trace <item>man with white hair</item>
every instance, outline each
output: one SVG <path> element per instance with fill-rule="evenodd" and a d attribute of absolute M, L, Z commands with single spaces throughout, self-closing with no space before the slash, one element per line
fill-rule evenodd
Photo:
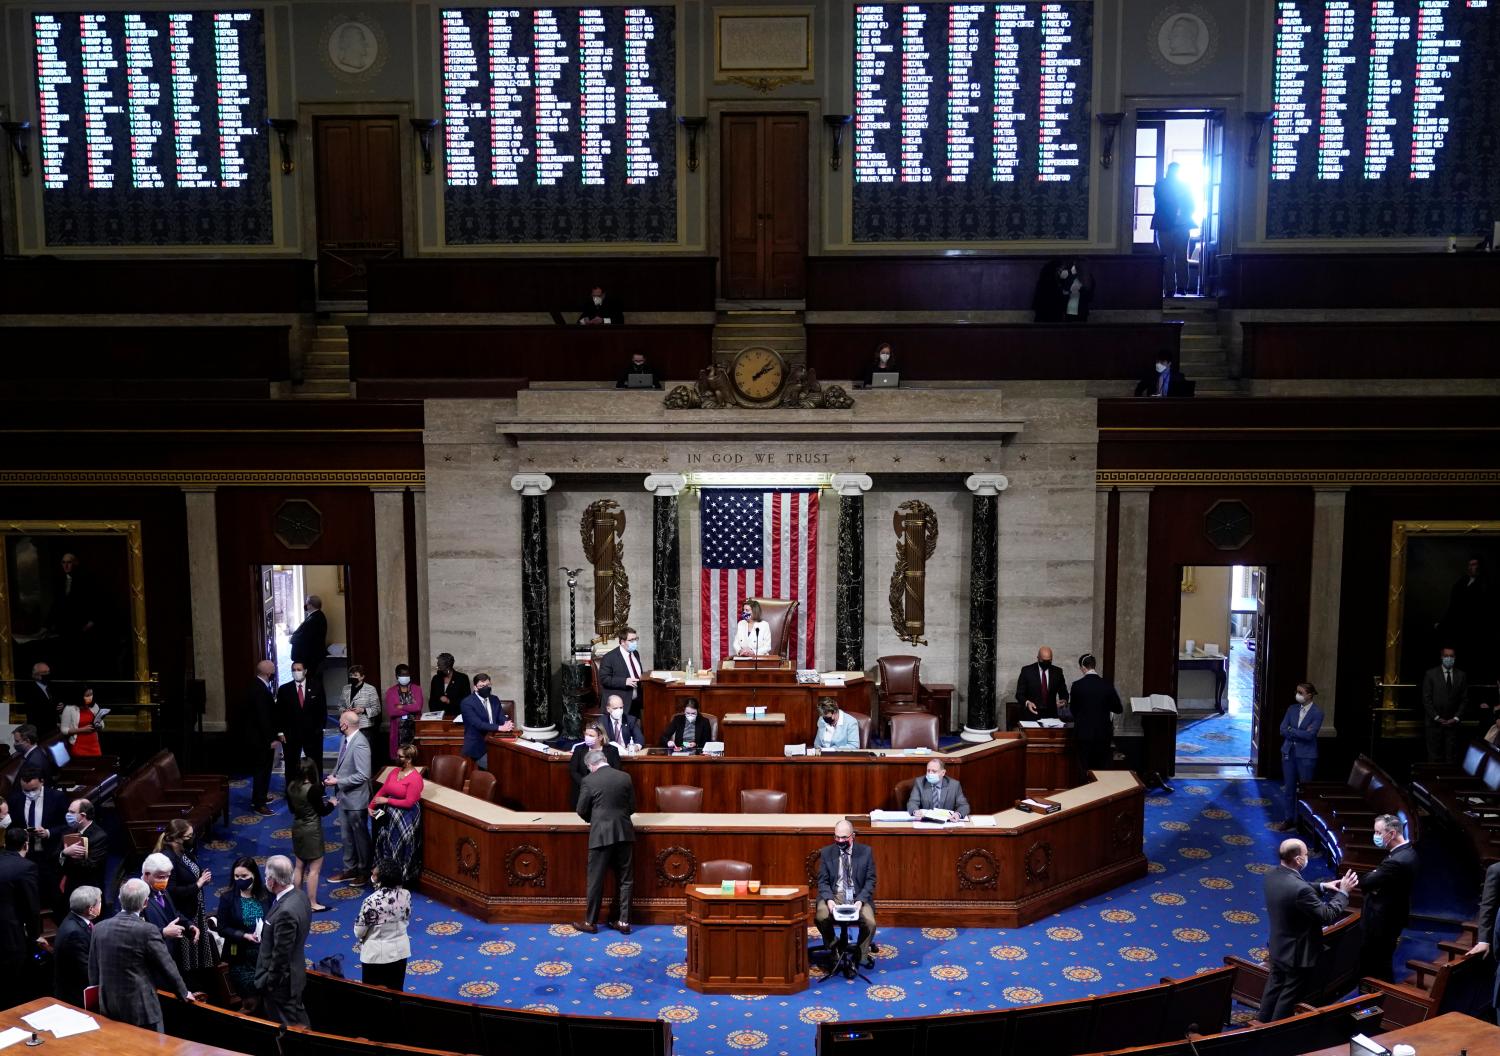
<path fill-rule="evenodd" d="M 371 797 L 371 751 L 369 743 L 360 729 L 360 713 L 351 708 L 341 712 L 339 722 L 341 742 L 333 772 L 323 782 L 333 791 L 344 839 L 344 868 L 341 874 L 330 878 L 330 882 L 364 886 L 373 863 L 367 808 Z"/>
<path fill-rule="evenodd" d="M 149 893 L 143 914 L 144 919 L 158 928 L 174 961 L 179 964 L 183 961 L 180 940 L 187 933 L 194 944 L 199 940 L 198 928 L 176 906 L 167 891 L 172 873 L 172 861 L 164 854 L 157 852 L 149 855 L 144 859 L 141 870 L 141 879 L 148 887 Z"/>
<path fill-rule="evenodd" d="M 157 981 L 166 982 L 183 1000 L 192 1001 L 196 999 L 186 986 L 166 948 L 160 929 L 141 916 L 151 894 L 150 886 L 144 880 L 132 878 L 123 884 L 119 893 L 120 912 L 97 925 L 89 953 L 88 983 L 99 988 L 99 1011 L 114 1020 L 161 1032 L 163 1028 L 161 1008 L 156 993 Z"/>
<path fill-rule="evenodd" d="M 80 885 L 72 891 L 68 899 L 69 913 L 59 926 L 53 942 L 54 964 L 54 997 L 79 1006 L 83 1005 L 83 992 L 89 981 L 88 971 L 93 926 L 102 911 L 102 891 L 97 886 Z"/>
<path fill-rule="evenodd" d="M 266 1016 L 278 1020 L 284 1026 L 310 1026 L 303 1002 L 305 983 L 305 948 L 310 926 L 310 905 L 305 894 L 292 883 L 293 869 L 291 861 L 284 855 L 269 857 L 265 864 L 265 885 L 275 900 L 263 921 L 254 985 L 261 994 Z"/>

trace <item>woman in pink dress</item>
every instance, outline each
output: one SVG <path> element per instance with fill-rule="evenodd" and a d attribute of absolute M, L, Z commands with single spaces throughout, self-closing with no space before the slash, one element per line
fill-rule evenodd
<path fill-rule="evenodd" d="M 416 877 L 423 778 L 416 768 L 417 751 L 415 745 L 407 743 L 400 746 L 397 752 L 398 766 L 389 775 L 369 805 L 369 812 L 377 821 L 378 830 L 375 841 L 376 858 L 380 861 L 392 859 L 400 866 L 403 878 L 409 883 Z"/>
<path fill-rule="evenodd" d="M 396 682 L 386 690 L 385 711 L 389 733 L 389 759 L 395 760 L 400 745 L 414 739 L 416 718 L 423 710 L 423 695 L 421 687 L 414 683 L 408 665 L 400 664 L 395 668 Z"/>

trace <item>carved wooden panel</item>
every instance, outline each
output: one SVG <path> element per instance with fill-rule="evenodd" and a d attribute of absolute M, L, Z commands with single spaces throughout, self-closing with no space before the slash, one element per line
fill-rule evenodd
<path fill-rule="evenodd" d="M 998 882 L 998 866 L 994 855 L 986 849 L 974 848 L 965 852 L 957 861 L 957 870 L 960 888 L 965 890 L 980 889 L 996 889 Z"/>
<path fill-rule="evenodd" d="M 682 886 L 691 881 L 696 874 L 697 862 L 695 857 L 689 849 L 678 845 L 674 845 L 663 849 L 656 857 L 657 880 L 658 886 Z"/>
<path fill-rule="evenodd" d="M 479 874 L 481 862 L 481 854 L 477 843 L 472 837 L 462 837 L 457 841 L 455 850 L 457 870 L 462 875 L 477 878 Z"/>
<path fill-rule="evenodd" d="M 506 855 L 505 866 L 507 883 L 512 886 L 531 886 L 541 888 L 546 886 L 548 863 L 544 854 L 538 847 L 528 844 L 519 844 Z"/>
<path fill-rule="evenodd" d="M 1025 857 L 1025 879 L 1028 884 L 1044 882 L 1050 879 L 1053 856 L 1053 849 L 1051 843 L 1046 841 L 1037 841 L 1027 849 Z"/>

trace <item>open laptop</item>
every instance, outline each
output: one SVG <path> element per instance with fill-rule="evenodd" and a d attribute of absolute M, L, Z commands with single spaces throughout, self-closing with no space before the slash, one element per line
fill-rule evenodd
<path fill-rule="evenodd" d="M 870 387 L 875 388 L 886 387 L 890 388 L 899 387 L 900 381 L 900 373 L 893 371 L 879 371 L 872 374 Z"/>
<path fill-rule="evenodd" d="M 626 379 L 626 388 L 635 389 L 650 389 L 655 387 L 655 375 L 650 372 L 630 372 Z"/>

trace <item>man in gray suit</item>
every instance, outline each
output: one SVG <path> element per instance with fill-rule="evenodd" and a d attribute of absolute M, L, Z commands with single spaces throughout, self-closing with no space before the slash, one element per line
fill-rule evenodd
<path fill-rule="evenodd" d="M 1357 878 L 1351 870 L 1337 881 L 1326 881 L 1314 886 L 1302 878 L 1301 872 L 1308 864 L 1308 846 L 1299 839 L 1287 839 L 1280 846 L 1278 867 L 1265 874 L 1264 887 L 1269 920 L 1268 961 L 1269 972 L 1256 1020 L 1266 1024 L 1292 1015 L 1296 1004 L 1309 998 L 1317 988 L 1319 958 L 1323 950 L 1323 928 L 1343 918 L 1350 890 L 1357 886 Z"/>
<path fill-rule="evenodd" d="M 265 866 L 265 885 L 275 900 L 263 920 L 254 983 L 261 996 L 267 1018 L 275 1018 L 284 1026 L 310 1026 L 303 1002 L 305 983 L 305 948 L 310 926 L 310 905 L 305 894 L 292 885 L 292 863 L 286 856 L 276 855 L 267 859 Z"/>
<path fill-rule="evenodd" d="M 1465 672 L 1456 668 L 1456 653 L 1452 647 L 1444 647 L 1441 651 L 1440 665 L 1426 671 L 1422 684 L 1422 699 L 1426 720 L 1426 733 L 1429 762 L 1458 762 L 1463 752 L 1460 724 L 1467 702 L 1467 677 Z"/>
<path fill-rule="evenodd" d="M 323 782 L 333 788 L 344 837 L 344 868 L 342 873 L 329 878 L 331 883 L 366 884 L 372 864 L 372 859 L 367 810 L 370 801 L 371 759 L 369 743 L 359 729 L 359 713 L 351 709 L 340 713 L 339 729 L 343 739 L 333 772 Z"/>
<path fill-rule="evenodd" d="M 133 878 L 123 883 L 119 893 L 120 913 L 95 925 L 89 950 L 88 973 L 89 985 L 98 987 L 99 1011 L 111 1019 L 158 1032 L 163 1032 L 162 1012 L 156 991 L 157 986 L 173 989 L 183 1000 L 194 1001 L 195 997 L 188 989 L 168 952 L 160 930 L 141 916 L 150 891 L 144 880 Z"/>
<path fill-rule="evenodd" d="M 590 772 L 581 783 L 577 812 L 590 826 L 587 872 L 586 919 L 573 925 L 578 931 L 596 934 L 607 871 L 613 869 L 618 884 L 616 929 L 623 934 L 630 934 L 629 914 L 633 887 L 633 851 L 635 835 L 631 819 L 634 809 L 633 782 L 623 772 L 609 767 L 604 751 L 592 750 L 585 756 L 585 764 Z"/>
<path fill-rule="evenodd" d="M 958 781 L 947 778 L 945 764 L 940 759 L 932 759 L 927 763 L 925 777 L 913 785 L 906 807 L 907 812 L 915 816 L 921 809 L 942 809 L 955 812 L 960 818 L 967 818 L 970 813 L 970 806 Z"/>

